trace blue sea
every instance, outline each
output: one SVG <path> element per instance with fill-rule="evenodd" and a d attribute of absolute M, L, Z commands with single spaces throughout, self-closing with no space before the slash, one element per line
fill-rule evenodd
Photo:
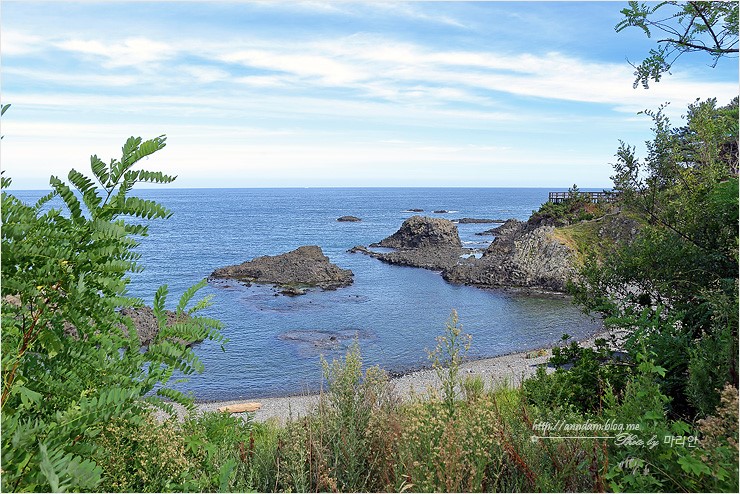
<path fill-rule="evenodd" d="M 416 268 L 387 265 L 365 255 L 346 253 L 354 245 L 369 245 L 395 232 L 413 208 L 424 209 L 426 215 L 451 219 L 466 217 L 525 219 L 546 200 L 548 189 L 524 188 L 304 188 L 252 189 L 162 189 L 139 189 L 137 196 L 160 201 L 174 213 L 170 219 L 154 221 L 139 248 L 145 270 L 132 276 L 130 293 L 151 303 L 158 286 L 168 284 L 170 292 L 168 306 L 173 309 L 181 293 L 219 267 L 243 262 L 257 256 L 280 254 L 304 245 L 319 245 L 334 264 L 354 271 L 354 284 L 334 291 L 310 290 L 306 295 L 295 297 L 279 295 L 274 287 L 254 285 L 247 287 L 236 282 L 212 283 L 200 292 L 201 296 L 213 295 L 213 304 L 206 312 L 226 324 L 223 333 L 229 340 L 223 352 L 219 344 L 206 341 L 193 347 L 205 366 L 205 371 L 177 387 L 192 392 L 198 401 L 250 398 L 295 394 L 318 389 L 321 382 L 320 355 L 330 360 L 344 354 L 351 339 L 339 339 L 330 345 L 315 345 L 312 335 L 357 335 L 365 364 L 400 373 L 428 365 L 427 351 L 435 347 L 435 337 L 442 333 L 453 308 L 457 311 L 464 331 L 472 335 L 471 358 L 490 357 L 552 344 L 565 332 L 577 338 L 594 333 L 601 323 L 583 314 L 567 300 L 519 295 L 502 291 L 448 284 L 438 273 Z M 474 235 L 496 224 L 462 224 L 457 226 L 465 247 L 485 248 L 494 237 Z M 44 193 L 40 191 L 21 191 L 14 194 L 31 202 Z M 359 216 L 362 222 L 344 223 L 335 221 L 341 215 Z M 448 214 L 433 214 L 433 210 L 449 210 Z"/>

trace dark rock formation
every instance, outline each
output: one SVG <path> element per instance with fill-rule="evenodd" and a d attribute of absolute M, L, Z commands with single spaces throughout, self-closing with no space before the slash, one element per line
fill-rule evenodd
<path fill-rule="evenodd" d="M 405 211 L 403 212 L 425 212 L 423 211 L 425 210 L 416 208 L 412 208 Z"/>
<path fill-rule="evenodd" d="M 452 222 L 462 224 L 477 224 L 498 223 L 504 223 L 504 220 L 494 219 L 490 219 L 472 218 L 464 217 L 466 218 L 453 219 Z"/>
<path fill-rule="evenodd" d="M 437 214 L 446 214 L 450 212 L 451 211 L 445 210 L 434 210 L 433 212 Z"/>
<path fill-rule="evenodd" d="M 553 236 L 554 227 L 545 226 L 529 230 L 523 222 L 512 223 L 505 229 L 500 230 L 497 237 L 480 258 L 464 264 L 458 264 L 444 271 L 443 277 L 450 282 L 484 286 L 530 288 L 549 291 L 563 292 L 568 279 L 575 275 L 574 263 L 576 258 L 576 253 Z"/>
<path fill-rule="evenodd" d="M 462 245 L 456 227 L 451 221 L 444 219 L 424 217 L 416 215 L 405 220 L 399 230 L 392 235 L 375 244 L 371 244 L 372 247 L 388 247 L 398 249 L 413 249 L 429 247 L 455 247 L 460 248 Z"/>
<path fill-rule="evenodd" d="M 461 261 L 460 255 L 468 250 L 463 249 L 455 224 L 445 219 L 414 216 L 405 220 L 397 232 L 377 243 L 371 245 L 371 247 L 384 247 L 396 249 L 395 251 L 382 253 L 374 252 L 362 246 L 354 246 L 349 252 L 362 253 L 391 264 L 410 266 L 442 271 L 449 268 Z"/>
<path fill-rule="evenodd" d="M 406 220 L 397 232 L 373 246 L 395 248 L 393 252 L 375 252 L 358 245 L 349 251 L 366 254 L 388 263 L 442 271 L 443 277 L 449 282 L 490 287 L 523 288 L 534 291 L 546 291 L 563 292 L 568 279 L 575 274 L 574 264 L 576 253 L 553 236 L 554 227 L 549 226 L 536 228 L 518 220 L 508 220 L 494 230 L 497 237 L 479 259 L 464 255 L 473 253 L 470 249 L 463 249 L 455 225 L 448 220 L 415 216 Z"/>
<path fill-rule="evenodd" d="M 297 285 L 314 286 L 324 289 L 334 289 L 352 284 L 353 271 L 342 269 L 331 263 L 318 246 L 302 246 L 297 249 L 287 253 L 275 256 L 263 256 L 240 264 L 217 269 L 211 274 L 211 278 L 233 278 L 241 281 L 273 284 L 284 287 Z"/>
<path fill-rule="evenodd" d="M 354 216 L 351 216 L 347 215 L 349 216 L 343 216 L 339 217 L 336 221 L 341 222 L 358 222 L 362 219 Z"/>
<path fill-rule="evenodd" d="M 517 229 L 524 223 L 520 221 L 515 219 L 509 219 L 504 221 L 502 225 L 482 232 L 476 233 L 476 235 L 493 235 L 495 236 L 504 235 Z"/>

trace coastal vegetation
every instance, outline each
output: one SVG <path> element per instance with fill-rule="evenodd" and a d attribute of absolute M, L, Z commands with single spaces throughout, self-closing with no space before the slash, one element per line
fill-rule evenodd
<path fill-rule="evenodd" d="M 689 105 L 684 125 L 673 126 L 662 108 L 644 113 L 653 121 L 653 136 L 642 159 L 628 142 L 619 145 L 613 180 L 618 202 L 596 206 L 577 194 L 561 204 L 546 204 L 529 219 L 531 223 L 549 222 L 550 234 L 576 253 L 579 268 L 567 288 L 584 311 L 601 315 L 609 335 L 588 348 L 565 338 L 552 352 L 549 371 L 544 366 L 520 386 L 492 385 L 459 371 L 472 342 L 453 313 L 429 358 L 442 386 L 401 400 L 384 370 L 376 367 L 364 368 L 359 346 L 354 344 L 343 359 L 322 362 L 324 383 L 318 406 L 303 418 L 257 423 L 249 416 L 194 412 L 192 398 L 169 387 L 175 378 L 203 370 L 195 353 L 185 342 L 208 339 L 225 344 L 219 321 L 202 314 L 209 300 L 194 301 L 202 282 L 184 292 L 171 319 L 166 313 L 167 286 L 156 291 L 152 310 L 160 330 L 144 349 L 124 308 L 141 307 L 144 301 L 127 296 L 128 274 L 141 269 L 135 246 L 148 234 L 147 221 L 165 219 L 171 214 L 163 205 L 130 195 L 137 182 L 167 184 L 176 177 L 135 168 L 140 161 L 165 147 L 165 137 L 127 139 L 120 158 L 107 164 L 94 155 L 91 159 L 92 178 L 72 169 L 66 181 L 51 177 L 52 192 L 32 205 L 26 204 L 7 191 L 11 179 L 2 176 L 2 491 L 317 491 L 537 491 L 738 492 L 738 100 L 723 105 L 712 99 Z M 737 6 L 715 17 L 737 27 Z M 172 403 L 182 404 L 189 413 L 179 422 Z M 702 14 L 705 2 L 688 2 Z M 645 17 L 635 4 L 631 16 Z M 709 29 L 717 23 L 706 22 L 695 29 Z"/>
<path fill-rule="evenodd" d="M 77 194 L 62 180 L 52 176 L 53 192 L 31 206 L 2 191 L 3 316 L 3 489 L 9 491 L 45 490 L 176 491 L 256 490 L 339 491 L 698 490 L 737 491 L 737 278 L 737 143 L 738 99 L 722 107 L 712 100 L 690 105 L 686 125 L 674 129 L 660 111 L 652 114 L 656 130 L 646 161 L 637 160 L 628 144 L 621 145 L 614 180 L 621 199 L 598 219 L 580 219 L 578 196 L 563 208 L 568 219 L 558 229 L 576 240 L 576 249 L 591 243 L 588 235 L 577 236 L 573 227 L 594 228 L 610 216 L 625 215 L 640 226 L 629 241 L 615 241 L 583 254 L 584 264 L 570 289 L 584 309 L 602 313 L 607 328 L 627 332 L 620 352 L 603 339 L 591 349 L 566 341 L 552 352 L 553 374 L 542 368 L 519 388 L 488 387 L 480 377 L 463 376 L 457 371 L 470 343 L 453 315 L 430 358 L 442 384 L 439 394 L 420 394 L 406 402 L 395 396 L 385 371 L 364 368 L 356 345 L 342 361 L 324 362 L 325 391 L 315 412 L 286 423 L 256 423 L 220 413 L 191 414 L 182 422 L 155 419 L 152 410 L 172 411 L 172 401 L 191 409 L 190 398 L 166 387 L 177 370 L 185 375 L 202 368 L 186 341 L 221 338 L 218 321 L 197 314 L 209 301 L 189 305 L 202 283 L 185 292 L 170 323 L 164 310 L 166 286 L 156 292 L 153 310 L 161 330 L 143 352 L 124 308 L 142 304 L 126 296 L 127 273 L 139 268 L 135 245 L 148 232 L 144 220 L 168 217 L 164 206 L 129 195 L 136 182 L 168 183 L 175 177 L 132 169 L 138 161 L 164 147 L 164 138 L 127 140 L 122 158 L 107 165 L 93 155 L 90 163 L 95 181 L 74 170 L 68 176 Z M 627 427 L 610 434 L 555 434 L 548 424 L 592 424 L 590 431 Z M 67 212 L 48 206 L 55 195 L 62 200 Z M 539 213 L 557 214 L 547 205 Z"/>

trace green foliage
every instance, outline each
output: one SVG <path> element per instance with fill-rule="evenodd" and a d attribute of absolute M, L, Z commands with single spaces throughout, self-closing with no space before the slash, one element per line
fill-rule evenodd
<path fill-rule="evenodd" d="M 719 391 L 725 382 L 738 383 L 737 345 L 738 309 L 738 181 L 737 177 L 738 101 L 736 97 L 729 106 L 718 108 L 714 99 L 689 105 L 686 125 L 674 129 L 661 110 L 648 113 L 654 121 L 654 139 L 647 143 L 648 156 L 643 160 L 637 158 L 632 147 L 622 144 L 615 167 L 615 189 L 621 192 L 621 205 L 625 213 L 641 218 L 643 226 L 633 242 L 619 245 L 608 258 L 587 260 L 573 292 L 586 310 L 602 312 L 608 325 L 626 329 L 633 334 L 628 343 L 631 354 L 644 346 L 657 355 L 657 361 L 669 370 L 669 376 L 661 381 L 662 389 L 671 399 L 671 413 L 687 417 L 712 410 L 719 400 Z"/>
<path fill-rule="evenodd" d="M 318 413 L 319 423 L 312 425 L 310 429 L 317 435 L 317 440 L 314 444 L 312 456 L 320 458 L 318 471 L 325 469 L 325 478 L 318 483 L 326 482 L 325 488 L 334 486 L 341 491 L 353 490 L 362 491 L 369 490 L 372 486 L 373 465 L 379 460 L 379 452 L 371 446 L 375 438 L 368 433 L 371 428 L 371 421 L 381 419 L 391 409 L 394 403 L 388 386 L 388 375 L 377 367 L 371 367 L 362 373 L 362 361 L 358 343 L 354 342 L 343 360 L 335 360 L 330 364 L 322 359 L 323 372 L 328 388 L 320 401 Z"/>
<path fill-rule="evenodd" d="M 529 224 L 540 226 L 544 224 L 558 226 L 565 226 L 578 222 L 591 220 L 602 216 L 607 213 L 610 208 L 605 204 L 593 203 L 588 195 L 581 192 L 575 184 L 568 191 L 568 197 L 559 203 L 549 202 L 543 203 L 537 211 L 533 211 L 528 221 Z"/>
<path fill-rule="evenodd" d="M 663 73 L 669 72 L 672 66 L 681 55 L 692 52 L 701 52 L 712 56 L 714 66 L 721 57 L 738 54 L 738 2 L 690 1 L 686 2 L 666 1 L 648 4 L 629 1 L 629 7 L 620 11 L 624 17 L 614 28 L 619 32 L 629 27 L 638 27 L 649 39 L 656 32 L 660 33 L 661 38 L 657 40 L 657 49 L 651 49 L 649 55 L 640 65 L 636 66 L 634 87 L 641 85 L 647 89 L 651 80 L 659 82 Z"/>
<path fill-rule="evenodd" d="M 446 325 L 445 333 L 436 338 L 437 344 L 434 351 L 430 352 L 429 358 L 442 386 L 443 401 L 447 414 L 451 417 L 456 409 L 455 403 L 461 386 L 459 375 L 459 370 L 471 343 L 471 336 L 462 332 L 462 326 L 459 322 L 457 312 L 453 310 Z"/>
<path fill-rule="evenodd" d="M 193 464 L 193 471 L 197 473 L 192 480 L 196 489 L 200 491 L 234 492 L 252 488 L 247 480 L 249 475 L 248 455 L 254 443 L 252 425 L 249 415 L 244 418 L 221 412 L 206 412 L 201 415 L 188 417 L 182 425 L 179 432 L 186 446 L 187 455 Z"/>
<path fill-rule="evenodd" d="M 539 368 L 534 376 L 523 383 L 522 390 L 529 401 L 540 408 L 562 408 L 575 410 L 583 414 L 593 414 L 601 412 L 606 393 L 622 393 L 630 373 L 630 366 L 610 349 L 605 339 L 596 339 L 594 348 L 584 347 L 574 341 L 567 345 L 553 348 L 550 364 L 556 367 L 555 373 L 548 374 L 543 367 Z M 563 344 L 569 339 L 569 335 L 563 335 Z"/>
<path fill-rule="evenodd" d="M 138 161 L 164 147 L 164 136 L 147 141 L 132 137 L 124 144 L 122 158 L 107 165 L 94 156 L 91 160 L 93 179 L 73 170 L 67 175 L 71 186 L 54 176 L 50 180 L 53 191 L 31 206 L 24 203 L 5 190 L 11 180 L 3 178 L 2 207 L 2 436 L 3 490 L 64 490 L 93 489 L 101 480 L 101 470 L 95 463 L 95 438 L 110 420 L 119 419 L 139 422 L 150 406 L 171 409 L 163 398 L 190 405 L 188 397 L 166 386 L 176 371 L 188 374 L 203 368 L 194 353 L 182 342 L 206 339 L 222 340 L 219 321 L 197 314 L 208 302 L 188 306 L 202 283 L 185 293 L 179 303 L 176 323 L 168 326 L 160 316 L 160 333 L 143 353 L 130 318 L 120 315 L 119 308 L 141 305 L 141 301 L 127 296 L 128 273 L 140 270 L 137 238 L 148 234 L 144 220 L 168 217 L 171 213 L 160 204 L 127 195 L 136 182 L 170 183 L 175 177 L 133 169 Z M 156 312 L 161 316 L 166 294 L 166 286 L 158 291 Z M 63 205 L 66 213 L 51 202 L 57 196 Z"/>
<path fill-rule="evenodd" d="M 196 472 L 196 464 L 188 454 L 187 446 L 177 424 L 172 421 L 161 423 L 150 418 L 134 422 L 120 419 L 115 419 L 104 425 L 102 432 L 96 440 L 96 460 L 103 470 L 103 482 L 99 487 L 102 491 L 113 492 L 164 492 L 192 490 L 193 484 L 191 478 Z"/>
<path fill-rule="evenodd" d="M 716 415 L 699 421 L 698 428 L 679 420 L 670 420 L 665 413 L 665 406 L 670 399 L 661 392 L 658 380 L 666 375 L 665 369 L 653 363 L 654 355 L 639 353 L 638 373 L 627 386 L 623 399 L 619 404 L 615 401 L 605 410 L 605 415 L 617 423 L 638 426 L 632 431 L 618 434 L 610 449 L 611 466 L 607 476 L 611 490 L 651 492 L 672 491 L 695 492 L 735 492 L 738 488 L 737 449 L 737 389 L 728 385 L 723 392 L 722 406 L 717 409 Z"/>

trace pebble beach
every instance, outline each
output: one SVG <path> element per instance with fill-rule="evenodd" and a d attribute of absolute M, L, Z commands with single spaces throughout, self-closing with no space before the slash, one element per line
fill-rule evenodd
<path fill-rule="evenodd" d="M 534 374 L 539 366 L 546 365 L 551 355 L 550 347 L 537 350 L 517 353 L 466 362 L 460 367 L 461 375 L 480 376 L 488 388 L 505 385 L 517 387 L 526 378 Z M 248 401 L 261 403 L 261 408 L 252 414 L 252 420 L 259 422 L 273 420 L 283 423 L 290 419 L 294 419 L 306 415 L 318 404 L 320 394 L 306 394 L 293 396 L 260 398 Z M 440 382 L 434 369 L 426 369 L 409 373 L 391 380 L 394 391 L 400 399 L 409 399 L 415 396 L 423 396 L 439 389 Z M 196 412 L 215 411 L 222 407 L 243 403 L 245 400 L 233 400 L 196 403 Z M 593 346 L 596 338 L 605 338 L 610 335 L 606 332 L 600 332 L 580 342 L 584 346 Z M 178 408 L 178 415 L 182 416 L 184 410 Z"/>

